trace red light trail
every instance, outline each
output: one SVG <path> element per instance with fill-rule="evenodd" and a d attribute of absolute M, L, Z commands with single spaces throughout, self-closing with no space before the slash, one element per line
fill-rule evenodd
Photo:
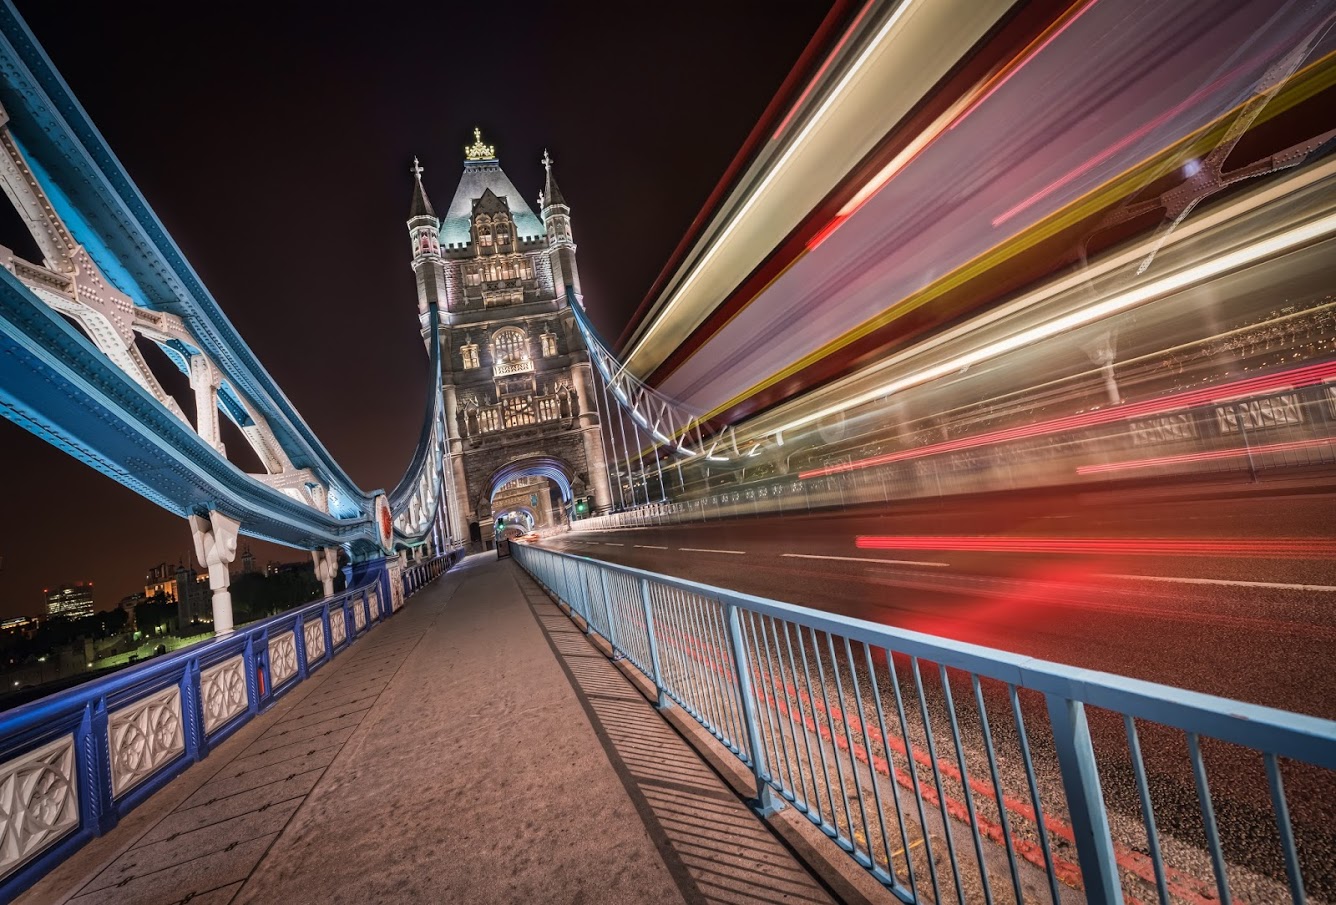
<path fill-rule="evenodd" d="M 1307 440 L 1170 456 L 1159 457 L 1115 463 L 1081 466 L 1076 469 L 1079 475 L 1098 474 L 1121 470 L 1190 463 L 1231 458 L 1239 458 L 1251 455 L 1289 451 L 1333 444 L 1332 440 L 1323 438 Z"/>
<path fill-rule="evenodd" d="M 1300 559 L 1336 556 L 1336 541 L 1301 538 L 1227 538 L 1205 539 L 1151 538 L 1087 538 L 966 536 L 858 536 L 856 546 L 861 549 L 892 550 L 923 550 L 996 553 L 1102 555 L 1243 557 Z"/>
<path fill-rule="evenodd" d="M 1220 402 L 1223 398 L 1262 394 L 1274 390 L 1295 388 L 1320 383 L 1336 375 L 1336 362 L 1327 362 L 1276 373 L 1179 393 L 1158 399 L 1076 414 L 1034 424 L 998 430 L 974 436 L 876 456 L 861 460 L 800 472 L 799 478 L 803 480 L 932 455 L 984 446 L 1166 413 L 1193 406 Z"/>

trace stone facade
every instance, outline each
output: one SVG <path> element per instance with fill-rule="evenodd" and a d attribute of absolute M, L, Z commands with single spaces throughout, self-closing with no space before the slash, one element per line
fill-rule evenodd
<path fill-rule="evenodd" d="M 414 165 L 415 185 L 408 226 L 419 293 L 419 314 L 427 340 L 429 303 L 438 304 L 446 422 L 449 433 L 452 532 L 459 539 L 490 544 L 494 491 L 516 477 L 544 476 L 561 488 L 564 505 L 574 497 L 591 496 L 594 512 L 608 511 L 611 501 L 592 366 L 570 304 L 582 304 L 569 212 L 545 154 L 546 181 L 540 200 L 541 221 L 529 208 L 475 130 L 475 145 L 467 150 L 463 175 L 445 217 L 437 217 L 421 183 L 421 167 Z"/>

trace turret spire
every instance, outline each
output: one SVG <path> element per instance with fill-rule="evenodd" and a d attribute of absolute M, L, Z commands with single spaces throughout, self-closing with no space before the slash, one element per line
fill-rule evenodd
<path fill-rule="evenodd" d="M 542 204 L 543 208 L 559 205 L 565 206 L 566 204 L 554 177 L 552 168 L 555 162 L 545 148 L 541 162 L 545 168 L 546 176 L 545 187 L 542 196 Z"/>
<path fill-rule="evenodd" d="M 435 217 L 434 210 L 426 194 L 421 178 L 424 169 L 415 155 L 413 167 L 409 171 L 415 176 L 415 181 L 410 209 L 409 220 L 421 216 Z"/>

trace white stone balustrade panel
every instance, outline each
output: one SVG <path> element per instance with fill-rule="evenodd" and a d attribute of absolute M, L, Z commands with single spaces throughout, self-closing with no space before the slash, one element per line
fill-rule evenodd
<path fill-rule="evenodd" d="M 330 609 L 330 624 L 331 646 L 336 647 L 344 643 L 347 635 L 346 620 L 346 615 L 343 606 Z"/>
<path fill-rule="evenodd" d="M 365 629 L 366 623 L 366 603 L 362 600 L 357 600 L 352 607 L 353 615 L 353 619 L 356 632 L 360 633 Z"/>
<path fill-rule="evenodd" d="M 368 602 L 371 619 L 373 620 L 380 618 L 380 606 L 379 602 L 378 591 L 373 589 L 368 594 Z"/>
<path fill-rule="evenodd" d="M 244 658 L 239 655 L 200 672 L 201 698 L 203 704 L 205 733 L 210 734 L 247 709 L 248 702 Z"/>
<path fill-rule="evenodd" d="M 108 731 L 113 796 L 118 798 L 184 752 L 185 747 L 183 731 L 180 689 L 174 685 L 151 696 L 132 703 L 109 714 Z"/>
<path fill-rule="evenodd" d="M 0 764 L 0 880 L 55 843 L 79 825 L 78 789 L 75 762 L 75 739 L 70 735 Z"/>
<path fill-rule="evenodd" d="M 325 635 L 322 620 L 318 618 L 304 622 L 303 628 L 306 663 L 309 665 L 323 656 L 326 649 Z"/>
<path fill-rule="evenodd" d="M 396 612 L 403 607 L 404 600 L 403 569 L 399 561 L 395 560 L 390 563 L 388 568 L 390 581 L 391 611 Z"/>
<path fill-rule="evenodd" d="M 295 645 L 295 632 L 285 632 L 280 635 L 269 640 L 268 647 L 271 685 L 276 688 L 297 673 L 298 666 Z"/>

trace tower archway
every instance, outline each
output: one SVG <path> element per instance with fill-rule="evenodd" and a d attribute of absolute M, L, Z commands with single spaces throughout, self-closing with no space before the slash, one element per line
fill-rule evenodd
<path fill-rule="evenodd" d="M 520 478 L 539 477 L 549 480 L 560 492 L 560 499 L 563 504 L 570 504 L 574 496 L 573 487 L 576 481 L 575 471 L 566 461 L 558 457 L 543 455 L 533 455 L 506 463 L 492 473 L 487 482 L 486 496 L 489 503 L 494 503 L 499 490 Z"/>

